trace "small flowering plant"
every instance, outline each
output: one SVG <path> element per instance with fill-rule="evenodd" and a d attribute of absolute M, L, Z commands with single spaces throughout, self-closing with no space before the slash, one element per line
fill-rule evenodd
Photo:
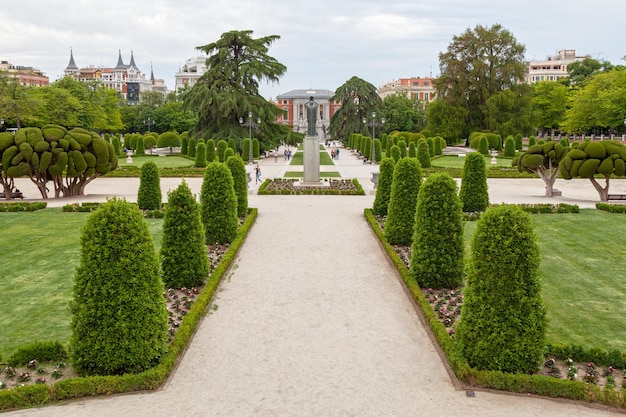
<path fill-rule="evenodd" d="M 571 380 L 575 380 L 577 377 L 577 368 L 572 359 L 568 358 L 565 362 L 568 367 L 567 379 Z"/>

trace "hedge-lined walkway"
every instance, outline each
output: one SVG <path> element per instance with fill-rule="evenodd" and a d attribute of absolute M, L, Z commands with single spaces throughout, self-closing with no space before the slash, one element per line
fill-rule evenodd
<path fill-rule="evenodd" d="M 438 416 L 462 414 L 473 416 L 602 416 L 610 413 L 577 404 L 502 394 L 477 392 L 474 398 L 467 397 L 465 391 L 455 390 L 436 350 L 363 217 L 363 208 L 371 204 L 371 197 L 343 196 L 251 196 L 251 206 L 260 208 L 258 218 L 231 272 L 224 280 L 213 305 L 173 376 L 160 391 L 83 400 L 39 409 L 16 411 L 5 415 L 61 417 L 122 415 L 159 417 L 176 415 L 199 416 L 415 416 L 419 415 Z"/>

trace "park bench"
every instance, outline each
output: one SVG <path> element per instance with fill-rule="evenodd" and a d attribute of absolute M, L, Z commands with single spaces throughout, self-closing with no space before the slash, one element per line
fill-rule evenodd
<path fill-rule="evenodd" d="M 14 199 L 18 198 L 23 199 L 24 197 L 21 191 L 15 191 L 13 193 L 12 191 L 11 197 Z M 6 198 L 6 196 L 5 192 L 0 192 L 0 198 Z"/>
<path fill-rule="evenodd" d="M 622 201 L 626 203 L 626 194 L 608 194 L 607 199 L 607 201 Z"/>

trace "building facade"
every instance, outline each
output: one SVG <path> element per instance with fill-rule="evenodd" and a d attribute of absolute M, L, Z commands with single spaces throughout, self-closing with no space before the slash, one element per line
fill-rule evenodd
<path fill-rule="evenodd" d="M 207 70 L 206 62 L 207 58 L 206 56 L 197 56 L 199 57 L 187 59 L 184 66 L 175 74 L 175 91 L 178 93 L 180 89 L 187 87 L 191 88 L 197 81 Z"/>
<path fill-rule="evenodd" d="M 331 100 L 334 95 L 333 91 L 322 89 L 309 90 L 297 89 L 277 96 L 274 104 L 285 112 L 283 115 L 277 118 L 277 123 L 287 125 L 291 127 L 293 131 L 297 132 L 304 133 L 308 130 L 307 111 L 305 104 L 313 97 L 314 101 L 318 103 L 316 123 L 316 131 L 319 138 L 324 140 L 327 136 L 327 130 L 330 124 L 330 119 L 341 106 L 340 102 Z"/>
<path fill-rule="evenodd" d="M 436 91 L 433 82 L 434 79 L 430 77 L 413 77 L 409 78 L 402 78 L 382 84 L 377 90 L 381 100 L 390 95 L 401 92 L 406 92 L 408 97 L 412 99 L 418 99 L 426 102 L 430 102 L 434 100 L 436 96 Z"/>
<path fill-rule="evenodd" d="M 73 55 L 73 51 L 71 51 L 68 66 L 64 69 L 65 76 L 70 76 L 79 81 L 86 82 L 94 80 L 103 84 L 106 88 L 118 91 L 121 95 L 129 104 L 134 105 L 139 104 L 140 94 L 149 91 L 157 91 L 167 95 L 167 90 L 162 79 L 157 83 L 152 72 L 149 80 L 136 65 L 132 50 L 129 64 L 124 64 L 121 53 L 119 50 L 117 63 L 115 67 L 96 67 L 92 65 L 84 68 L 79 68 L 76 64 Z"/>
<path fill-rule="evenodd" d="M 546 60 L 540 61 L 531 61 L 527 62 L 526 82 L 530 84 L 541 81 L 554 81 L 568 76 L 567 67 L 571 63 L 591 57 L 589 55 L 581 56 L 577 56 L 575 50 L 560 50 L 557 55 L 547 57 Z"/>
<path fill-rule="evenodd" d="M 4 61 L 0 61 L 0 70 L 9 74 L 9 76 L 17 80 L 22 86 L 35 86 L 40 87 L 49 85 L 49 78 L 38 69 L 31 67 L 15 65 L 3 60 Z"/>

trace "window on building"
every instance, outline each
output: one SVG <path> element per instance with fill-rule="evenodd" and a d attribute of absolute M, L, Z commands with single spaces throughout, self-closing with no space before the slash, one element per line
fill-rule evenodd
<path fill-rule="evenodd" d="M 429 99 L 429 94 L 430 93 L 426 92 L 424 94 L 424 100 L 428 101 Z"/>
<path fill-rule="evenodd" d="M 285 121 L 287 121 L 289 117 L 288 108 L 289 107 L 285 107 L 281 108 L 286 112 L 282 115 L 282 120 Z"/>

